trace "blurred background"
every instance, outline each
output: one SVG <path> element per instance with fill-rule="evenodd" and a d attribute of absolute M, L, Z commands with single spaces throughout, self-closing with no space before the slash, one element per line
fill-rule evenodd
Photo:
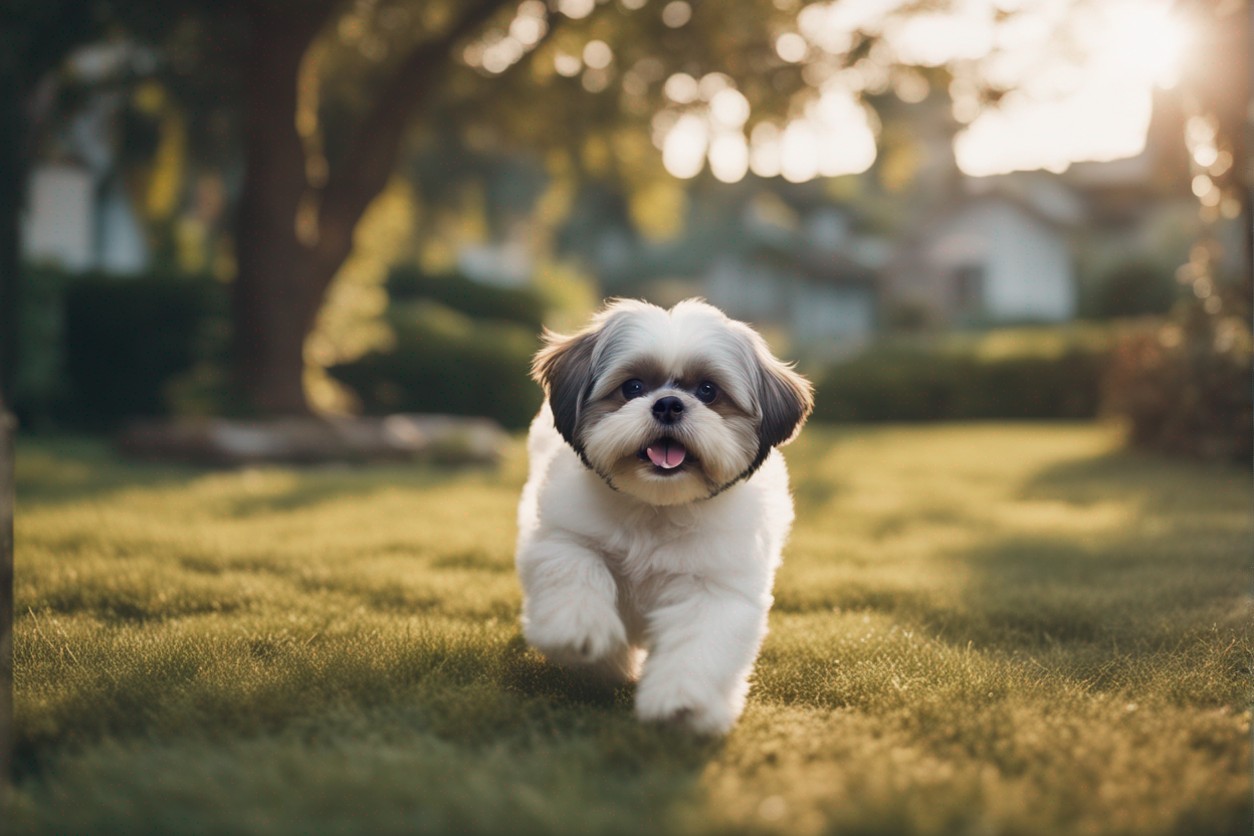
<path fill-rule="evenodd" d="M 573 330 L 609 295 L 641 297 L 666 305 L 697 294 L 757 327 L 819 385 L 816 419 L 842 421 L 1124 418 L 1133 443 L 1188 455 L 1250 461 L 1250 228 L 1247 156 L 1250 6 L 1239 0 L 463 0 L 5 0 L 0 17 L 0 382 L 25 431 L 111 430 L 128 418 L 420 412 L 488 416 L 512 430 L 525 426 L 541 398 L 526 372 L 542 326 Z"/>

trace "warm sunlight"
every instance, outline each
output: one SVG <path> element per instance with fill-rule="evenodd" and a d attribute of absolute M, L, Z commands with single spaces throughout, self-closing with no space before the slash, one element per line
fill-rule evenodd
<path fill-rule="evenodd" d="M 999 108 L 982 113 L 954 140 L 958 165 L 967 175 L 980 176 L 1032 169 L 1064 170 L 1073 162 L 1111 160 L 1135 156 L 1143 150 L 1152 110 L 1154 89 L 1175 86 L 1189 42 L 1189 30 L 1185 22 L 1172 15 L 1166 2 L 1129 1 L 1088 6 L 1076 11 L 1070 24 L 1080 51 L 1070 63 L 1061 54 L 1054 54 L 1054 72 L 1039 72 L 1037 61 L 1015 61 L 1022 72 Z M 1051 43 L 1025 44 L 1022 54 L 1048 55 Z M 1052 35 L 1042 26 L 1039 35 L 1048 39 Z"/>
<path fill-rule="evenodd" d="M 660 134 L 664 166 L 671 175 L 685 180 L 697 176 L 707 163 L 716 179 L 729 183 L 739 182 L 751 170 L 763 178 L 780 175 L 791 182 L 804 182 L 819 176 L 829 177 L 866 171 L 876 160 L 875 132 L 868 112 L 843 85 L 828 83 L 817 97 L 781 129 L 767 122 L 756 125 L 748 142 L 743 129 L 749 115 L 749 104 L 735 88 L 723 87 L 709 97 L 708 105 L 698 102 Z M 666 87 L 671 98 L 679 105 L 691 92 L 696 98 L 696 81 L 680 73 L 669 80 Z"/>
<path fill-rule="evenodd" d="M 1172 12 L 1169 0 L 958 0 L 946 11 L 920 12 L 897 0 L 845 0 L 806 7 L 798 16 L 795 30 L 777 35 L 777 53 L 787 62 L 807 61 L 823 71 L 806 101 L 794 102 L 794 116 L 783 125 L 758 124 L 747 141 L 744 128 L 750 117 L 747 100 L 732 87 L 713 96 L 686 73 L 675 74 L 666 83 L 666 94 L 675 107 L 658 139 L 667 170 L 676 177 L 693 178 L 708 165 L 717 179 L 735 183 L 751 170 L 761 176 L 781 175 L 792 182 L 864 171 L 874 163 L 877 131 L 858 98 L 891 89 L 908 104 L 923 100 L 929 92 L 922 75 L 897 72 L 891 66 L 948 66 L 953 73 L 954 116 L 965 125 L 953 143 L 958 166 L 966 175 L 981 176 L 1038 168 L 1058 172 L 1079 161 L 1104 161 L 1135 156 L 1143 150 L 1156 90 L 1175 86 L 1190 42 L 1189 26 Z M 850 54 L 859 31 L 882 35 L 882 42 L 866 57 L 853 61 Z M 980 106 L 973 92 L 986 83 L 1009 91 L 996 107 Z"/>

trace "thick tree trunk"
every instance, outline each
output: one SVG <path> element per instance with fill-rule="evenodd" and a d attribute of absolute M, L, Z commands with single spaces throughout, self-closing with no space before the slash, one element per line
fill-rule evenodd
<path fill-rule="evenodd" d="M 232 299 L 235 382 L 250 409 L 265 414 L 299 414 L 309 411 L 303 388 L 303 348 L 329 281 L 315 281 L 310 274 L 310 251 L 297 237 L 297 212 L 306 186 L 304 150 L 296 130 L 297 78 L 301 61 L 319 27 L 322 15 L 306 13 L 303 21 L 289 13 L 278 20 L 263 4 L 256 4 L 245 78 L 245 177 L 239 205 L 236 235 L 237 272 Z"/>
<path fill-rule="evenodd" d="M 384 188 L 393 169 L 407 123 L 451 65 L 450 48 L 508 5 L 510 0 L 477 0 L 467 5 L 443 35 L 418 45 L 398 66 L 361 123 L 344 157 L 334 163 L 324 187 L 313 192 L 305 173 L 305 151 L 296 127 L 297 87 L 301 61 L 317 33 L 335 9 L 338 0 L 309 0 L 300 4 L 251 3 L 253 34 L 246 67 L 245 181 L 240 200 L 236 241 L 237 271 L 233 297 L 235 383 L 253 411 L 263 414 L 298 414 L 310 411 L 303 388 L 303 348 L 331 282 L 351 251 L 353 231 L 370 203 Z M 306 208 L 301 201 L 317 200 Z"/>

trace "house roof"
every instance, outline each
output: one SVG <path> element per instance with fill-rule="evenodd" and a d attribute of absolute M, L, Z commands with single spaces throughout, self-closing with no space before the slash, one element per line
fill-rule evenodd
<path fill-rule="evenodd" d="M 850 286 L 873 287 L 877 272 L 841 252 L 817 250 L 809 247 L 799 247 L 761 240 L 746 251 L 746 257 L 796 271 L 819 283 Z"/>
<path fill-rule="evenodd" d="M 1010 175 L 999 177 L 975 179 L 969 181 L 967 191 L 953 202 L 952 211 L 960 212 L 967 206 L 990 200 L 1008 202 L 1039 220 L 1051 225 L 1064 228 L 1075 226 L 1084 222 L 1086 215 L 1084 204 L 1079 195 L 1055 176 L 1030 174 L 1026 176 Z"/>

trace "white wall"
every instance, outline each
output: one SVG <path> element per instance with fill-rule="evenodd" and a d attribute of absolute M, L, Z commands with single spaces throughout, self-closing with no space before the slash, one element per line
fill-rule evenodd
<path fill-rule="evenodd" d="M 942 268 L 942 274 L 966 266 L 981 265 L 984 271 L 984 317 L 993 320 L 1022 320 L 1061 321 L 1073 318 L 1076 308 L 1076 292 L 1073 266 L 1066 238 L 1057 227 L 1038 218 L 1012 201 L 991 198 L 970 205 L 957 215 L 929 248 L 929 259 Z"/>
<path fill-rule="evenodd" d="M 35 167 L 30 176 L 22 228 L 23 257 L 34 262 L 51 264 L 75 272 L 97 269 L 117 275 L 128 275 L 143 271 L 149 265 L 149 250 L 143 229 L 124 187 L 116 180 L 98 197 L 95 175 L 84 167 L 62 164 L 46 164 Z"/>
<path fill-rule="evenodd" d="M 30 175 L 23 228 L 23 256 L 32 261 L 50 263 L 71 271 L 83 271 L 93 266 L 95 258 L 94 245 L 94 177 L 82 167 L 62 165 L 43 165 L 35 168 Z"/>
<path fill-rule="evenodd" d="M 863 288 L 827 286 L 810 284 L 805 286 L 792 298 L 792 322 L 798 339 L 804 341 L 818 341 L 834 339 L 863 338 L 869 336 L 874 329 L 875 321 L 874 302 L 870 291 Z"/>
<path fill-rule="evenodd" d="M 771 268 L 759 263 L 726 257 L 718 260 L 706 275 L 703 288 L 706 298 L 735 317 L 754 321 L 773 322 L 787 325 L 795 339 L 806 342 L 866 337 L 874 330 L 875 310 L 873 292 L 868 288 L 830 285 L 807 278 L 800 273 Z"/>

